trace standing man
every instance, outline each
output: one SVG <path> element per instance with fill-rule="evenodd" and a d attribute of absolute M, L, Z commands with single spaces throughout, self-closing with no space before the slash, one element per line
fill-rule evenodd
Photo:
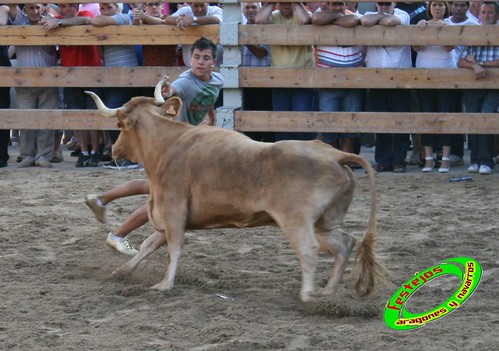
<path fill-rule="evenodd" d="M 90 19 L 94 17 L 91 11 L 78 11 L 79 3 L 60 3 L 59 8 L 60 16 L 54 17 L 46 17 L 40 22 L 44 30 L 48 31 L 68 26 L 79 25 L 90 25 Z M 67 67 L 90 66 L 94 67 L 101 66 L 101 60 L 96 46 L 70 46 L 60 45 L 59 50 L 61 65 Z M 75 165 L 77 167 L 98 167 L 100 161 L 99 148 L 99 130 L 80 130 L 75 133 L 80 142 L 81 153 Z M 66 109 L 96 109 L 95 105 L 92 99 L 84 92 L 88 88 L 70 87 L 65 87 L 63 91 L 64 99 L 64 105 Z M 87 147 L 91 144 L 91 150 Z"/>
<path fill-rule="evenodd" d="M 164 23 L 170 25 L 175 25 L 178 29 L 183 29 L 189 26 L 196 25 L 221 24 L 223 18 L 223 11 L 221 7 L 209 5 L 209 3 L 189 3 L 189 6 L 182 6 L 174 13 L 164 19 Z M 186 66 L 190 68 L 192 45 L 182 45 L 182 54 L 183 60 Z M 218 63 L 221 63 L 221 50 L 220 46 L 217 50 L 217 55 Z"/>
<path fill-rule="evenodd" d="M 55 130 L 21 130 L 20 133 L 21 144 L 20 149 L 22 160 L 18 165 L 19 168 L 29 167 L 34 165 L 49 168 L 53 166 L 49 163 L 54 147 Z M 17 103 L 20 109 L 59 109 L 59 97 L 58 88 L 46 87 L 18 87 L 16 90 L 16 97 Z M 48 67 L 57 65 L 57 54 L 55 46 L 21 46 L 15 46 L 18 67 Z M 16 4 L 9 4 L 9 11 L 10 19 L 13 25 L 39 25 L 42 18 L 43 6 L 40 2 L 39 4 L 26 4 L 22 12 Z"/>
<path fill-rule="evenodd" d="M 393 171 L 395 173 L 404 173 L 406 170 L 406 157 L 410 142 L 408 134 L 384 134 L 376 133 L 375 159 L 376 163 L 375 170 L 379 172 Z M 366 57 L 366 66 L 370 68 L 411 68 L 412 66 L 410 46 L 368 46 Z M 370 96 L 371 107 L 374 112 L 411 112 L 411 98 L 409 89 L 370 89 Z M 399 25 L 409 25 L 410 21 L 409 15 L 405 12 L 396 8 L 394 2 L 377 2 L 377 12 L 366 12 L 361 19 L 361 24 L 365 26 L 372 26 L 377 24 L 382 26 L 391 27 Z"/>
<path fill-rule="evenodd" d="M 458 63 L 459 67 L 472 69 L 475 75 L 475 79 L 484 79 L 487 75 L 487 68 L 495 68 L 499 67 L 499 46 L 467 46 L 462 52 Z M 486 134 L 478 135 L 469 135 L 469 142 L 471 146 L 471 155 L 470 153 L 471 164 L 467 170 L 471 173 L 478 173 L 483 175 L 487 175 L 491 174 L 494 163 L 494 135 Z M 464 91 L 463 95 L 465 110 L 471 113 L 477 112 L 486 113 L 493 113 L 498 111 L 499 107 L 499 89 L 482 90 L 478 89 L 470 89 Z M 479 19 L 483 25 L 495 25 L 498 19 L 499 7 L 498 2 L 483 2 L 480 8 Z"/>
<path fill-rule="evenodd" d="M 312 14 L 304 8 L 303 3 L 271 3 L 266 3 L 256 16 L 256 24 L 263 24 L 305 25 L 311 23 Z M 313 111 L 314 107 L 315 89 L 299 88 L 272 88 L 273 111 Z M 270 45 L 272 67 L 284 67 L 311 68 L 314 66 L 312 45 Z M 276 135 L 276 141 L 289 139 L 306 140 L 315 139 L 317 133 L 288 133 L 278 132 Z"/>
<path fill-rule="evenodd" d="M 243 110 L 260 111 L 272 111 L 272 90 L 269 88 L 243 88 Z M 269 67 L 271 59 L 270 53 L 270 49 L 268 45 L 244 45 L 242 48 L 242 66 L 257 67 Z M 261 8 L 260 2 L 246 2 L 241 4 L 243 14 L 246 21 L 246 25 L 254 25 L 257 15 Z M 265 142 L 275 142 L 275 133 L 271 132 L 246 132 L 245 134 L 254 140 Z"/>
<path fill-rule="evenodd" d="M 479 22 L 468 16 L 469 5 L 470 1 L 454 1 L 450 3 L 450 8 L 451 16 L 444 21 L 449 25 L 479 25 Z M 461 134 L 457 134 L 451 136 L 451 145 L 450 166 L 464 166 L 464 147 L 465 135 Z M 456 63 L 457 66 L 460 56 L 465 47 L 466 46 L 455 46 L 454 48 Z M 458 112 L 462 112 L 462 91 L 459 89 L 456 109 Z"/>
<path fill-rule="evenodd" d="M 105 67 L 137 67 L 139 63 L 134 45 L 108 45 L 98 47 L 100 55 Z M 91 19 L 91 24 L 98 27 L 113 25 L 131 25 L 132 21 L 129 15 L 119 12 L 118 7 L 118 3 L 114 2 L 108 3 L 100 3 L 100 9 L 101 15 L 95 17 Z M 135 95 L 135 89 L 124 87 L 113 87 L 105 90 L 105 100 L 108 107 L 115 108 L 122 106 Z M 114 160 L 109 163 L 104 165 L 105 168 L 112 169 L 137 169 L 139 165 L 128 160 Z M 112 144 L 116 141 L 119 135 L 119 131 L 108 131 Z"/>
<path fill-rule="evenodd" d="M 0 130 L 0 168 L 7 167 L 8 163 L 9 156 L 8 151 L 8 147 L 10 139 L 10 129 Z M 10 87 L 0 87 L 0 109 L 8 109 L 10 106 Z M 11 65 L 8 54 L 8 46 L 0 46 L 0 66 L 5 67 L 10 67 Z M 0 7 L 0 26 L 8 24 L 9 7 L 2 5 Z"/>
<path fill-rule="evenodd" d="M 333 68 L 364 67 L 364 59 L 361 46 L 315 46 L 316 67 Z M 363 95 L 364 91 L 360 89 L 319 89 L 318 93 L 319 99 L 319 111 L 324 112 L 357 112 L 362 110 Z M 312 15 L 312 24 L 317 25 L 326 25 L 333 24 L 348 28 L 356 26 L 360 24 L 360 18 L 356 15 L 350 13 L 346 14 L 346 3 L 340 1 L 326 3 Z M 345 152 L 355 153 L 356 144 L 360 144 L 361 133 L 322 133 L 322 140 L 332 146 L 340 149 Z"/>

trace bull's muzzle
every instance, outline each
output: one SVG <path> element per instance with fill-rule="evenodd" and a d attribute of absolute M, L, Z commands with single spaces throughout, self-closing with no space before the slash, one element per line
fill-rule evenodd
<path fill-rule="evenodd" d="M 113 109 L 107 108 L 98 95 L 90 91 L 85 91 L 86 94 L 90 95 L 96 104 L 96 105 L 98 109 L 104 116 L 108 118 L 112 118 L 117 117 L 117 114 L 119 110 L 124 111 L 124 107 L 118 108 Z"/>

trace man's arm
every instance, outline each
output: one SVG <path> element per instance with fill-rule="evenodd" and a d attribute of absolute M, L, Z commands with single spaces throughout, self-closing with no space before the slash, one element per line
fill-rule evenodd
<path fill-rule="evenodd" d="M 318 11 L 313 14 L 312 19 L 312 24 L 317 25 L 327 25 L 332 24 L 339 18 L 344 16 L 343 14 L 338 12 L 322 11 Z"/>
<path fill-rule="evenodd" d="M 265 3 L 265 4 L 262 8 L 257 14 L 255 18 L 255 23 L 258 24 L 272 24 L 273 22 L 271 16 L 273 10 L 276 3 L 272 3 L 268 2 L 270 3 Z"/>
<path fill-rule="evenodd" d="M 116 20 L 112 16 L 100 15 L 92 19 L 91 20 L 91 24 L 97 27 L 109 26 L 110 25 L 115 25 L 117 24 Z"/>
<path fill-rule="evenodd" d="M 371 14 L 363 16 L 360 20 L 360 23 L 364 26 L 372 26 L 377 24 L 385 26 L 390 27 L 396 26 L 402 24 L 402 23 L 399 17 L 394 15 L 389 15 L 381 13 L 377 13 L 375 14 Z"/>
<path fill-rule="evenodd" d="M 0 25 L 5 25 L 8 23 L 9 11 L 9 7 L 4 5 L 1 5 L 0 8 Z"/>
<path fill-rule="evenodd" d="M 301 3 L 293 3 L 294 12 L 297 17 L 299 21 L 299 24 L 310 24 L 311 22 L 311 16 L 310 12 L 305 9 L 304 5 L 300 2 Z"/>
<path fill-rule="evenodd" d="M 142 10 L 138 8 L 134 8 L 132 11 L 133 17 L 133 23 L 134 25 L 147 24 L 165 24 L 165 21 L 162 19 L 157 17 L 153 17 L 147 14 Z"/>
<path fill-rule="evenodd" d="M 60 27 L 80 25 L 91 25 L 91 18 L 84 16 L 77 16 L 70 18 L 56 18 L 47 16 L 43 18 L 40 22 L 43 29 L 47 31 L 55 29 Z M 58 21 L 60 21 L 60 25 Z"/>
<path fill-rule="evenodd" d="M 458 62 L 458 67 L 472 69 L 475 75 L 475 79 L 480 79 L 485 77 L 486 76 L 486 72 L 484 68 L 477 62 L 476 61 L 465 58 L 460 58 Z"/>
<path fill-rule="evenodd" d="M 253 55 L 260 59 L 264 58 L 265 57 L 269 55 L 268 51 L 265 47 L 258 45 L 246 45 L 246 46 Z"/>

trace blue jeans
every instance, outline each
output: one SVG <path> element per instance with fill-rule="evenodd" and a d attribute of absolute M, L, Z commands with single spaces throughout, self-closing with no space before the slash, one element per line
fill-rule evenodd
<path fill-rule="evenodd" d="M 386 168 L 390 168 L 394 165 L 406 165 L 405 161 L 410 143 L 409 134 L 398 134 L 380 133 L 376 134 L 375 155 L 375 162 Z M 411 98 L 409 89 L 371 89 L 369 95 L 372 112 L 411 112 Z"/>
<path fill-rule="evenodd" d="M 314 107 L 315 89 L 299 88 L 272 88 L 272 102 L 274 111 L 313 111 Z M 316 138 L 316 133 L 294 132 L 277 132 L 275 136 L 275 141 L 284 140 L 312 140 Z"/>
<path fill-rule="evenodd" d="M 355 89 L 319 89 L 318 95 L 319 97 L 319 111 L 324 112 L 357 112 L 362 110 L 363 90 Z M 361 133 L 322 133 L 322 140 L 327 143 L 334 143 L 338 142 L 340 138 L 350 138 L 361 139 Z"/>
<path fill-rule="evenodd" d="M 465 90 L 463 96 L 465 111 L 471 113 L 492 113 L 497 112 L 499 105 L 499 90 Z M 494 135 L 488 134 L 473 134 L 469 136 L 470 150 L 471 148 L 470 158 L 471 164 L 487 165 L 492 168 L 494 167 L 494 163 L 493 159 L 494 153 Z"/>

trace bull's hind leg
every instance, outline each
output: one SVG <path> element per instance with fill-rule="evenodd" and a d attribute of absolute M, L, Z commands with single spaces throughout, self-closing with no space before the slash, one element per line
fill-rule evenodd
<path fill-rule="evenodd" d="M 356 239 L 346 233 L 339 227 L 326 232 L 318 232 L 317 237 L 320 246 L 320 250 L 329 253 L 336 258 L 326 286 L 319 291 L 324 295 L 329 295 L 333 294 L 337 287 L 343 274 L 350 255 L 355 245 Z"/>
<path fill-rule="evenodd" d="M 317 266 L 317 259 L 319 246 L 315 238 L 313 227 L 312 225 L 297 223 L 296 218 L 291 221 L 287 221 L 285 225 L 280 226 L 298 257 L 300 262 L 302 273 L 302 284 L 300 292 L 300 297 L 303 302 L 311 301 L 315 286 L 315 274 Z"/>
<path fill-rule="evenodd" d="M 140 263 L 144 259 L 162 245 L 166 243 L 166 238 L 163 232 L 156 231 L 152 234 L 141 244 L 139 252 L 131 259 L 126 263 L 112 273 L 114 275 L 125 275 L 131 273 Z"/>

